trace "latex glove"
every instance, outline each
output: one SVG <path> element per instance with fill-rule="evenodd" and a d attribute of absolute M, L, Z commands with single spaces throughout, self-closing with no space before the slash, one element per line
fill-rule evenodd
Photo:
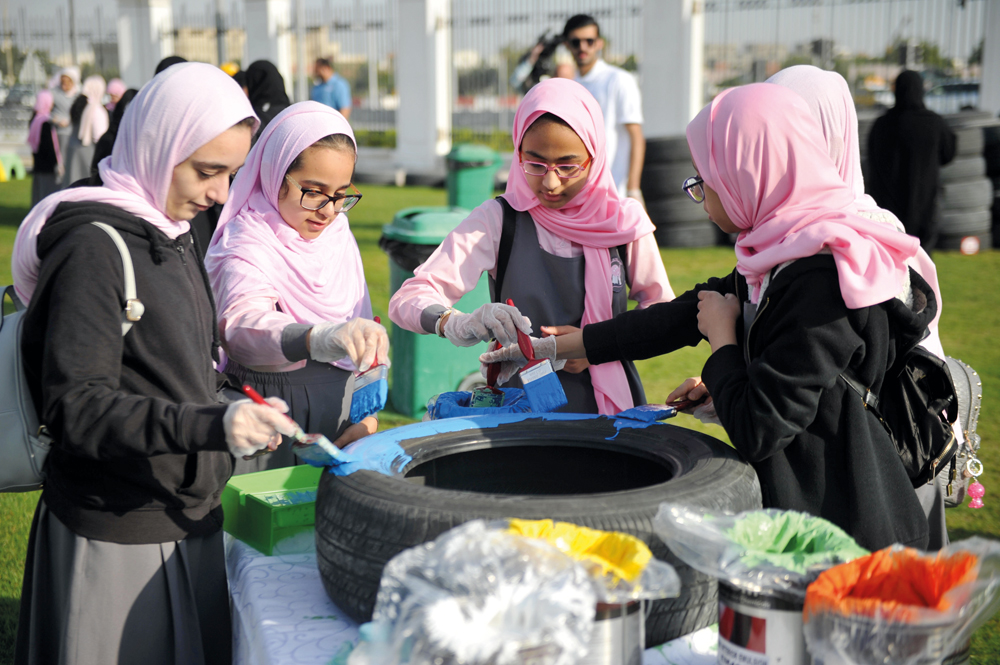
<path fill-rule="evenodd" d="M 703 423 L 721 425 L 711 397 L 708 393 L 707 386 L 702 382 L 701 377 L 690 377 L 668 395 L 666 400 L 668 404 L 674 401 L 683 399 L 695 401 L 707 396 L 705 401 L 692 409 L 681 411 L 695 417 Z"/>
<path fill-rule="evenodd" d="M 518 370 L 527 364 L 527 360 L 521 352 L 519 346 L 515 343 L 480 355 L 480 362 L 486 364 L 497 362 L 501 362 L 501 372 L 498 384 L 506 383 Z M 561 370 L 566 364 L 566 360 L 556 360 L 556 336 L 541 338 L 530 338 L 536 359 L 547 358 L 551 360 L 555 371 Z M 482 370 L 485 377 L 485 366 Z"/>
<path fill-rule="evenodd" d="M 224 415 L 223 422 L 227 445 L 232 455 L 238 457 L 251 454 L 266 447 L 274 450 L 281 441 L 281 435 L 292 436 L 296 430 L 295 424 L 285 414 L 288 410 L 287 404 L 278 397 L 265 398 L 269 405 L 259 405 L 248 399 L 236 401 L 229 405 Z"/>
<path fill-rule="evenodd" d="M 519 370 L 521 366 L 517 362 L 500 362 L 500 372 L 496 381 L 497 386 L 505 385 Z M 492 363 L 481 362 L 480 372 L 483 378 L 488 381 L 488 368 Z M 494 340 L 489 344 L 487 353 L 499 350 L 502 347 Z"/>
<path fill-rule="evenodd" d="M 326 322 L 314 325 L 310 332 L 309 341 L 310 357 L 317 362 L 333 362 L 349 357 L 359 371 L 364 372 L 373 365 L 377 358 L 379 363 L 389 365 L 389 343 L 386 329 L 380 324 L 364 318 L 356 318 L 343 323 Z"/>
<path fill-rule="evenodd" d="M 713 424 L 723 426 L 716 412 L 712 398 L 708 398 L 707 400 L 693 409 L 690 413 L 700 421 L 706 424 Z"/>
<path fill-rule="evenodd" d="M 627 198 L 630 198 L 636 200 L 645 208 L 645 204 L 643 195 L 641 189 L 635 188 L 637 189 L 627 189 Z"/>
<path fill-rule="evenodd" d="M 516 307 L 497 303 L 488 303 L 468 314 L 454 312 L 445 320 L 443 334 L 456 346 L 465 347 L 472 346 L 479 342 L 495 339 L 503 346 L 517 342 L 516 332 L 518 329 L 529 335 L 532 330 L 530 320 L 522 315 Z"/>

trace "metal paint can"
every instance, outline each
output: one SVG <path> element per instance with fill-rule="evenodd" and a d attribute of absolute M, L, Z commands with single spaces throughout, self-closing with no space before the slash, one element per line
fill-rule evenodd
<path fill-rule="evenodd" d="M 634 601 L 620 605 L 598 604 L 596 611 L 594 628 L 589 645 L 588 654 L 578 665 L 641 665 L 645 639 L 645 615 L 642 602 Z"/>
<path fill-rule="evenodd" d="M 805 665 L 809 663 L 804 639 L 802 615 L 804 602 L 795 602 L 776 597 L 772 594 L 747 591 L 719 581 L 719 630 L 718 663 L 722 665 Z"/>

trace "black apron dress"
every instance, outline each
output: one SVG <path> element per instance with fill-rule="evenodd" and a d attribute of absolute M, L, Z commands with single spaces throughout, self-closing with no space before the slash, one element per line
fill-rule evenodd
<path fill-rule="evenodd" d="M 529 212 L 517 211 L 514 217 L 514 231 L 508 267 L 504 274 L 498 295 L 495 281 L 490 279 L 491 295 L 494 302 L 505 303 L 508 298 L 512 299 L 519 311 L 531 321 L 534 335 L 541 336 L 540 326 L 566 325 L 580 327 L 584 310 L 585 258 L 581 256 L 573 258 L 556 256 L 545 251 L 539 246 L 535 224 Z M 559 370 L 557 375 L 566 393 L 568 404 L 557 411 L 573 413 L 598 413 L 589 369 L 577 374 Z M 626 268 L 617 248 L 610 248 L 613 282 L 613 316 L 627 311 Z M 632 361 L 622 361 L 622 365 L 625 371 L 634 403 L 638 406 L 646 403 L 645 394 L 637 371 Z M 518 374 L 505 385 L 509 387 L 523 387 Z"/>

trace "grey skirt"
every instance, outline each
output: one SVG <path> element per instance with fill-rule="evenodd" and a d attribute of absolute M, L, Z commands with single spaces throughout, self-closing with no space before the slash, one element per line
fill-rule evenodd
<path fill-rule="evenodd" d="M 231 662 L 232 634 L 222 532 L 207 536 L 154 544 L 120 544 L 89 539 L 76 535 L 55 517 L 40 499 L 33 521 L 26 560 L 14 661 L 16 665 L 101 665 L 133 663 L 188 665 L 206 665 Z"/>
<path fill-rule="evenodd" d="M 31 205 L 33 207 L 40 201 L 49 195 L 59 190 L 59 186 L 56 173 L 43 173 L 35 172 L 32 176 L 32 194 Z"/>
<path fill-rule="evenodd" d="M 353 373 L 328 364 L 308 360 L 306 366 L 300 369 L 287 372 L 261 372 L 248 369 L 230 358 L 224 371 L 239 385 L 248 384 L 265 397 L 279 397 L 289 405 L 289 415 L 308 433 L 323 433 L 333 442 L 349 425 L 349 418 L 354 379 Z M 241 458 L 236 459 L 234 475 L 292 466 L 299 462 L 291 449 L 290 440 L 286 437 L 275 451 L 248 461 Z"/>

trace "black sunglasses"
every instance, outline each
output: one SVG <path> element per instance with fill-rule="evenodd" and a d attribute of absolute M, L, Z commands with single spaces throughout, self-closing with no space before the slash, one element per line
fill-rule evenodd
<path fill-rule="evenodd" d="M 571 48 L 578 50 L 581 46 L 581 44 L 585 44 L 589 47 L 593 47 L 598 38 L 574 38 L 566 40 Z"/>

